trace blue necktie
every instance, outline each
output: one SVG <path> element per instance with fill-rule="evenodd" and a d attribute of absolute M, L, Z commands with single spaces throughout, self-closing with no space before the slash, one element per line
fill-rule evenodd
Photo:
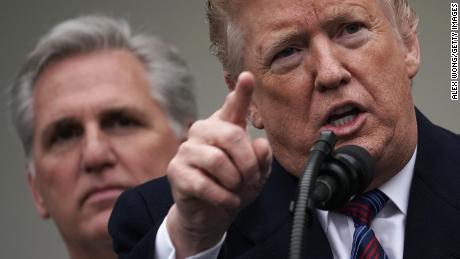
<path fill-rule="evenodd" d="M 379 190 L 374 190 L 356 197 L 345 205 L 345 206 L 338 210 L 338 212 L 342 213 L 352 218 L 354 222 L 355 228 L 353 236 L 353 242 L 351 254 L 351 259 L 387 259 L 388 257 L 375 236 L 374 232 L 370 227 L 371 222 L 378 213 L 383 207 L 388 199 L 388 198 L 384 193 Z"/>

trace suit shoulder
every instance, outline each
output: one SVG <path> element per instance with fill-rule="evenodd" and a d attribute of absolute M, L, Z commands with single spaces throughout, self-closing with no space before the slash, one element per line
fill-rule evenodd
<path fill-rule="evenodd" d="M 137 195 L 137 199 L 141 200 L 145 207 L 147 208 L 150 215 L 153 219 L 163 218 L 167 213 L 173 202 L 170 186 L 166 176 L 164 176 L 159 178 L 151 180 L 136 187 L 126 192 L 127 199 L 128 201 L 132 200 Z"/>
<path fill-rule="evenodd" d="M 173 202 L 170 192 L 169 183 L 165 177 L 150 181 L 141 185 L 123 192 L 117 200 L 111 215 L 108 226 L 109 232 L 112 237 L 115 251 L 120 254 L 126 253 L 136 247 L 140 241 L 160 224 L 163 220 Z"/>
<path fill-rule="evenodd" d="M 420 179 L 423 184 L 430 189 L 431 192 L 451 206 L 460 212 L 460 192 L 457 185 L 460 181 L 460 172 L 458 168 L 458 162 L 460 151 L 460 136 L 448 130 L 429 122 L 426 118 L 420 116 L 418 127 L 419 133 L 418 148 L 416 161 L 414 178 Z"/>
<path fill-rule="evenodd" d="M 122 193 L 115 203 L 110 220 L 109 225 L 117 225 L 124 224 L 127 222 L 153 222 L 161 218 L 166 214 L 173 202 L 168 182 L 165 176 L 147 182 L 136 187 L 129 189 Z"/>

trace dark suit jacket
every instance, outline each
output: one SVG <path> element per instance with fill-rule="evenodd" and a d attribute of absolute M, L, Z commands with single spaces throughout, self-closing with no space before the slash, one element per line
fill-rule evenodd
<path fill-rule="evenodd" d="M 417 154 L 406 222 L 404 253 L 404 258 L 460 258 L 460 136 L 434 125 L 417 111 L 417 120 L 419 136 Z M 277 259 L 287 258 L 292 220 L 292 215 L 289 211 L 289 202 L 294 199 L 298 181 L 279 165 L 275 159 L 272 169 L 272 173 L 258 199 L 246 208 L 242 210 L 227 232 L 227 236 L 218 258 Z M 160 178 L 125 192 L 118 200 L 112 214 L 109 224 L 109 231 L 113 238 L 114 248 L 121 258 L 153 258 L 156 234 L 159 227 L 173 202 L 167 178 Z M 314 214 L 311 228 L 308 232 L 306 252 L 305 258 L 332 258 L 332 254 L 326 237 Z"/>

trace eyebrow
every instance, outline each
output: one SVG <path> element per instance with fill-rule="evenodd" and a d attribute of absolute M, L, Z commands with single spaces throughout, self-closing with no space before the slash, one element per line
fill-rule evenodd
<path fill-rule="evenodd" d="M 308 36 L 307 32 L 303 31 L 294 30 L 290 30 L 290 31 L 278 33 L 277 34 L 276 36 L 271 35 L 270 39 L 263 42 L 267 43 L 265 44 L 261 44 L 259 48 L 259 51 L 262 55 L 262 57 L 266 57 L 269 53 L 273 53 L 274 51 L 279 49 L 293 42 L 304 42 L 308 40 Z"/>
<path fill-rule="evenodd" d="M 144 111 L 134 106 L 122 106 L 120 107 L 114 107 L 104 110 L 98 115 L 98 119 L 103 119 L 111 117 L 123 115 L 134 116 L 137 118 L 142 119 L 146 119 L 146 115 Z"/>
<path fill-rule="evenodd" d="M 321 21 L 321 27 L 323 28 L 327 28 L 335 24 L 342 23 L 343 23 L 350 20 L 352 18 L 356 17 L 356 15 L 353 15 L 347 12 L 340 11 L 342 12 L 339 13 L 334 15 L 334 16 L 326 18 L 324 21 Z"/>
<path fill-rule="evenodd" d="M 120 106 L 118 107 L 112 107 L 102 110 L 97 116 L 97 120 L 103 120 L 111 117 L 123 115 L 133 116 L 137 118 L 142 120 L 147 121 L 147 115 L 140 109 L 134 106 Z M 56 129 L 62 128 L 71 125 L 77 125 L 81 124 L 81 120 L 77 117 L 73 116 L 69 116 L 67 117 L 63 117 L 56 120 L 47 125 L 41 133 L 39 134 L 41 143 L 46 144 L 47 140 Z"/>
<path fill-rule="evenodd" d="M 307 30 L 299 30 L 297 26 L 286 31 L 282 31 L 285 21 L 281 21 L 281 22 L 269 25 L 270 28 L 273 34 L 269 35 L 267 40 L 261 40 L 267 44 L 261 44 L 258 51 L 264 56 L 294 41 L 302 42 L 309 41 L 309 34 Z M 358 18 L 365 19 L 369 19 L 370 17 L 368 13 L 360 6 L 353 5 L 346 8 L 333 8 L 326 14 L 324 19 L 320 21 L 320 27 L 327 31 L 338 24 L 345 23 Z"/>
<path fill-rule="evenodd" d="M 345 7 L 331 7 L 325 15 L 325 19 L 320 22 L 321 27 L 324 28 L 330 27 L 331 25 L 339 23 L 343 23 L 353 19 L 360 18 L 362 19 L 365 18 L 367 19 L 370 18 L 370 13 L 362 6 L 357 4 L 353 4 Z"/>
<path fill-rule="evenodd" d="M 356 7 L 349 7 L 351 8 L 342 9 L 336 8 L 338 9 L 333 9 L 327 16 L 320 24 L 322 28 L 326 29 L 331 27 L 337 24 L 340 24 L 348 22 L 351 20 L 359 18 L 362 19 L 366 19 L 370 18 L 369 14 L 367 12 L 363 12 L 362 8 Z"/>

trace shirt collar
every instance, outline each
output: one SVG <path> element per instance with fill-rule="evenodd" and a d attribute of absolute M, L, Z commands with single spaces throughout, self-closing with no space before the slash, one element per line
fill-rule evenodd
<path fill-rule="evenodd" d="M 408 202 L 409 198 L 409 193 L 414 171 L 415 159 L 416 158 L 417 148 L 416 148 L 411 158 L 404 168 L 397 174 L 378 188 L 380 190 L 388 196 L 388 197 L 400 211 L 402 214 L 407 215 Z"/>
<path fill-rule="evenodd" d="M 394 176 L 388 181 L 378 188 L 380 190 L 387 195 L 390 201 L 406 216 L 407 214 L 408 201 L 409 199 L 410 188 L 414 172 L 415 161 L 417 150 L 417 146 L 410 160 L 400 172 Z M 331 219 L 331 215 L 330 211 L 326 211 L 317 209 L 318 218 L 326 233 L 327 233 L 329 227 L 323 227 L 329 225 Z"/>

